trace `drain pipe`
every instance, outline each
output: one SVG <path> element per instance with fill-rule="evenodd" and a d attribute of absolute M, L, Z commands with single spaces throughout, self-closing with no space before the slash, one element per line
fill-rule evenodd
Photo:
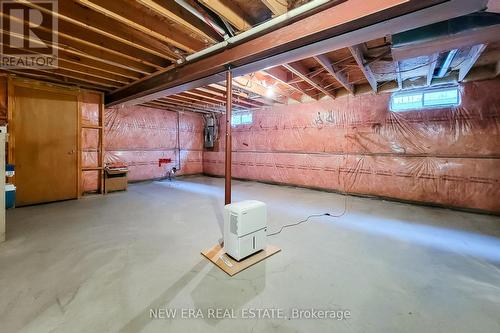
<path fill-rule="evenodd" d="M 178 62 L 180 64 L 184 62 L 190 62 L 197 59 L 227 47 L 229 45 L 234 44 L 271 28 L 275 26 L 283 23 L 318 7 L 327 4 L 330 0 L 313 0 L 282 15 L 276 17 L 266 22 L 265 22 L 226 40 L 195 53 L 187 56 L 184 61 L 180 59 Z M 184 0 L 174 0 L 177 2 Z"/>

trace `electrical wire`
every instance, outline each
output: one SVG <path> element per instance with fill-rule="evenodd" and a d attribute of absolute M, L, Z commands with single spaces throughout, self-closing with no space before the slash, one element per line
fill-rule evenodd
<path fill-rule="evenodd" d="M 305 223 L 310 220 L 309 219 L 318 217 L 327 216 L 337 218 L 341 217 L 345 215 L 347 210 L 347 195 L 346 197 L 345 204 L 342 213 L 336 215 L 331 213 L 315 214 L 309 215 L 306 219 L 299 221 L 298 222 L 284 225 L 277 231 L 272 233 L 267 234 L 268 237 L 273 236 L 279 234 L 286 228 L 299 225 L 303 223 Z"/>
<path fill-rule="evenodd" d="M 339 218 L 343 216 L 347 213 L 347 206 L 349 194 L 348 195 L 348 190 L 346 186 L 346 181 L 344 176 L 344 206 L 342 212 L 338 214 L 333 214 L 328 212 L 321 214 L 315 214 L 309 215 L 306 219 L 293 223 L 288 224 L 281 226 L 279 230 L 271 233 L 267 234 L 268 237 L 276 235 L 281 233 L 285 229 L 293 226 L 297 226 L 301 224 L 309 221 L 309 219 L 318 217 L 327 216 L 334 218 Z M 347 158 L 349 157 L 349 153 L 345 156 L 345 161 L 344 166 L 347 170 Z M 340 185 L 340 167 L 339 170 L 338 179 Z"/>

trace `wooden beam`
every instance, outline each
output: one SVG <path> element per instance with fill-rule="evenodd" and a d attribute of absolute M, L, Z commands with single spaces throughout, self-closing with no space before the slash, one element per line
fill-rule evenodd
<path fill-rule="evenodd" d="M 253 26 L 238 12 L 238 9 L 233 6 L 230 2 L 219 0 L 199 0 L 200 2 L 225 19 L 239 31 L 244 31 L 249 29 Z"/>
<path fill-rule="evenodd" d="M 100 86 L 94 83 L 90 84 L 82 81 L 56 75 L 46 73 L 38 70 L 31 69 L 27 72 L 20 69 L 15 70 L 7 69 L 0 69 L 2 71 L 13 74 L 18 76 L 30 78 L 42 81 L 45 81 L 65 85 L 73 85 L 89 89 L 109 92 L 111 89 L 107 87 Z"/>
<path fill-rule="evenodd" d="M 251 38 L 231 47 L 197 60 L 153 76 L 106 96 L 107 106 L 125 103 L 137 104 L 163 96 L 223 81 L 221 77 L 229 64 L 233 64 L 235 76 L 243 75 L 267 68 L 344 48 L 357 43 L 408 30 L 475 12 L 484 9 L 485 5 L 484 1 L 454 0 L 380 0 L 367 2 L 363 0 L 349 0 L 340 2 L 333 0 L 330 8 L 310 15 L 298 21 L 275 29 L 261 36 Z"/>
<path fill-rule="evenodd" d="M 157 100 L 157 101 L 170 106 L 175 106 L 187 108 L 190 108 L 202 111 L 208 111 L 219 112 L 222 110 L 219 108 L 215 108 L 212 106 L 202 106 L 191 103 L 187 103 L 184 101 L 169 97 L 168 97 Z"/>
<path fill-rule="evenodd" d="M 37 37 L 41 39 L 35 39 L 25 35 L 20 35 L 13 32 L 8 32 L 0 29 L 0 33 L 5 34 L 3 35 L 9 34 L 11 38 L 28 39 L 32 43 L 41 45 L 50 44 L 54 49 L 63 50 L 74 55 L 86 57 L 120 67 L 126 69 L 138 72 L 144 74 L 150 74 L 155 71 L 155 67 L 147 65 L 135 60 L 130 59 L 126 56 L 114 53 L 106 52 L 102 50 L 98 50 L 92 46 L 85 44 L 79 44 L 71 43 L 71 45 L 63 44 L 61 41 L 57 44 L 49 42 L 51 38 L 48 32 L 41 31 L 37 31 L 38 36 Z"/>
<path fill-rule="evenodd" d="M 339 71 L 331 62 L 326 55 L 322 54 L 322 55 L 315 56 L 314 58 L 329 74 L 347 90 L 350 94 L 354 94 L 354 85 L 350 84 L 346 75 Z"/>
<path fill-rule="evenodd" d="M 262 99 L 260 95 L 255 94 L 255 93 L 244 90 L 235 86 L 234 81 L 233 84 L 233 97 L 241 98 L 249 101 L 259 103 L 263 105 L 274 105 L 274 102 L 269 100 L 263 99 Z M 216 84 L 211 84 L 205 87 L 207 89 L 218 92 L 223 92 L 225 97 L 225 83 L 214 83 Z M 258 96 L 259 99 L 253 98 L 253 96 Z"/>
<path fill-rule="evenodd" d="M 432 80 L 434 76 L 434 72 L 437 65 L 437 62 L 439 57 L 439 53 L 435 53 L 429 57 L 429 68 L 427 76 L 427 86 L 429 86 L 432 84 Z"/>
<path fill-rule="evenodd" d="M 168 19 L 188 29 L 194 33 L 204 38 L 208 44 L 217 41 L 207 33 L 205 28 L 201 23 L 199 19 L 190 13 L 184 10 L 180 7 L 173 1 L 149 0 L 136 0 L 147 8 L 153 11 L 159 15 Z"/>
<path fill-rule="evenodd" d="M 186 52 L 191 53 L 200 50 L 208 45 L 196 40 L 185 34 L 185 32 L 173 26 L 165 24 L 164 22 L 144 12 L 141 7 L 136 6 L 135 1 L 128 1 L 124 6 L 123 2 L 104 0 L 76 0 L 80 3 L 97 12 L 107 16 L 112 19 L 127 25 L 148 35 Z"/>
<path fill-rule="evenodd" d="M 471 48 L 466 58 L 466 59 L 461 65 L 459 69 L 459 76 L 458 80 L 459 82 L 463 81 L 478 59 L 486 48 L 486 44 L 480 44 L 472 47 Z"/>
<path fill-rule="evenodd" d="M 281 15 L 287 12 L 288 11 L 287 4 L 287 0 L 261 0 L 272 13 L 277 16 Z"/>
<path fill-rule="evenodd" d="M 208 102 L 202 101 L 198 99 L 192 98 L 192 97 L 179 94 L 175 95 L 173 95 L 165 97 L 162 99 L 163 101 L 178 102 L 194 106 L 201 108 L 214 108 L 216 109 L 221 108 L 224 106 L 221 104 L 210 103 Z"/>
<path fill-rule="evenodd" d="M 60 20 L 57 31 L 58 37 L 58 43 L 72 47 L 82 45 L 102 51 L 111 53 L 119 57 L 122 57 L 160 69 L 171 64 L 171 60 L 175 60 L 175 58 L 168 59 L 164 56 L 158 56 L 140 49 L 99 34 L 64 20 Z M 51 39 L 53 31 L 41 25 L 30 29 L 36 32 L 37 37 L 45 39 Z M 0 13 L 6 20 L 21 22 L 25 24 L 30 22 L 4 13 Z"/>
<path fill-rule="evenodd" d="M 161 106 L 175 112 L 180 111 L 194 112 L 203 113 L 209 113 L 216 112 L 221 113 L 220 111 L 199 109 L 194 107 L 184 105 L 180 105 L 163 102 L 164 101 L 155 100 L 148 103 L 154 103 L 154 105 Z"/>
<path fill-rule="evenodd" d="M 177 54 L 167 45 L 158 40 L 131 27 L 123 23 L 111 20 L 106 16 L 93 11 L 88 8 L 76 3 L 72 0 L 58 2 L 58 10 L 53 12 L 35 3 L 24 0 L 17 0 L 30 7 L 55 16 L 61 21 L 66 21 L 80 27 L 85 29 L 113 39 L 158 56 L 168 59 L 178 59 L 182 56 Z"/>
<path fill-rule="evenodd" d="M 198 88 L 190 91 L 189 92 L 193 93 L 200 94 L 204 96 L 216 99 L 219 101 L 225 101 L 225 95 L 219 90 L 209 86 L 205 87 Z M 256 107 L 261 107 L 265 105 L 265 104 L 255 100 L 251 100 L 242 96 L 237 95 L 233 91 L 233 98 L 234 102 L 251 108 Z"/>
<path fill-rule="evenodd" d="M 286 103 L 286 97 L 278 94 L 268 95 L 267 92 L 267 88 L 265 87 L 259 82 L 251 75 L 244 75 L 246 76 L 241 76 L 233 78 L 233 85 L 239 88 L 244 90 L 255 94 L 261 96 L 265 100 L 269 100 L 273 101 L 277 103 L 284 104 Z"/>
<path fill-rule="evenodd" d="M 184 94 L 187 94 L 193 96 L 202 100 L 209 100 L 218 103 L 219 105 L 225 103 L 225 99 L 224 97 L 220 97 L 214 92 L 208 92 L 197 89 L 192 90 L 184 92 Z M 250 103 L 238 98 L 233 98 L 233 103 L 240 106 L 244 108 L 253 108 L 258 107 L 256 104 Z"/>
<path fill-rule="evenodd" d="M 277 66 L 279 67 L 268 68 L 264 70 L 266 74 L 285 85 L 291 89 L 301 94 L 299 102 L 305 102 L 304 98 L 310 98 L 312 101 L 314 98 L 310 96 L 306 90 L 304 90 L 308 88 L 303 88 L 300 83 L 294 84 L 290 82 L 292 80 L 289 76 L 290 72 L 286 70 L 281 66 Z"/>
<path fill-rule="evenodd" d="M 285 68 L 301 78 L 304 81 L 327 96 L 332 97 L 330 98 L 335 99 L 335 93 L 325 89 L 319 81 L 317 77 L 310 77 L 310 71 L 306 68 L 299 62 L 292 63 L 283 65 Z"/>
<path fill-rule="evenodd" d="M 58 54 L 58 67 L 60 68 L 72 70 L 84 74 L 89 74 L 89 75 L 108 79 L 112 81 L 118 82 L 123 84 L 127 84 L 140 77 L 133 76 L 120 74 L 120 68 L 115 68 L 111 71 L 105 67 L 107 65 L 100 63 L 93 66 L 89 66 L 86 61 L 82 62 L 76 61 L 75 58 L 78 60 L 83 60 L 78 58 L 69 56 L 60 51 Z M 27 49 L 20 49 L 29 54 L 41 54 L 28 49 Z M 105 66 L 103 68 L 98 66 Z"/>
<path fill-rule="evenodd" d="M 365 58 L 364 60 L 363 50 L 367 47 L 363 44 L 359 44 L 354 46 L 348 47 L 359 68 L 362 72 L 372 88 L 373 92 L 377 92 L 378 87 L 377 82 L 370 68 L 366 63 Z"/>
<path fill-rule="evenodd" d="M 255 79 L 262 83 L 263 85 L 268 87 L 271 86 L 273 91 L 277 94 L 286 97 L 288 101 L 293 100 L 301 103 L 302 99 L 303 93 L 298 93 L 295 89 L 291 89 L 289 85 L 286 85 L 275 79 L 262 70 L 257 72 L 253 73 Z"/>

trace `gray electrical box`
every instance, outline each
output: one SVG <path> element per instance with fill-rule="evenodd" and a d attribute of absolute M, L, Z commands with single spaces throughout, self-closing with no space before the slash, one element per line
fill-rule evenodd
<path fill-rule="evenodd" d="M 207 148 L 212 148 L 214 147 L 215 135 L 215 121 L 213 117 L 211 117 L 207 119 L 206 124 L 204 131 L 204 147 Z"/>

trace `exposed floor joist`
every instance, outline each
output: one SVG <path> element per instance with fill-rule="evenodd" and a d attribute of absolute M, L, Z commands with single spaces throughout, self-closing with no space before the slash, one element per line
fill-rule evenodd
<path fill-rule="evenodd" d="M 248 22 L 246 18 L 241 15 L 235 7 L 229 2 L 218 0 L 199 0 L 200 2 L 226 20 L 238 30 L 243 31 L 250 29 L 252 25 Z"/>
<path fill-rule="evenodd" d="M 335 94 L 328 90 L 323 87 L 322 83 L 318 81 L 315 77 L 309 77 L 310 74 L 308 70 L 298 62 L 294 62 L 296 63 L 284 64 L 283 67 L 290 71 L 299 77 L 304 81 L 310 85 L 315 89 L 319 91 L 325 95 L 330 97 L 333 99 L 335 98 Z"/>
<path fill-rule="evenodd" d="M 287 2 L 286 0 L 261 0 L 272 13 L 277 16 L 281 15 L 287 12 L 288 11 Z"/>
<path fill-rule="evenodd" d="M 378 88 L 378 85 L 376 80 L 370 68 L 366 63 L 366 61 L 363 54 L 363 51 L 365 48 L 364 44 L 360 44 L 349 47 L 349 49 L 356 62 L 357 63 L 359 68 L 363 73 L 366 79 L 369 83 L 371 87 L 374 92 L 377 92 Z"/>
<path fill-rule="evenodd" d="M 128 6 L 123 6 L 120 2 L 105 0 L 76 0 L 80 3 L 90 8 L 95 11 L 127 25 L 148 35 L 186 52 L 191 53 L 204 48 L 207 44 L 196 40 L 175 27 L 164 24 L 162 21 L 150 16 L 144 19 L 142 11 L 135 1 L 128 1 Z"/>
<path fill-rule="evenodd" d="M 486 48 L 486 44 L 480 44 L 472 47 L 471 48 L 466 59 L 462 64 L 459 69 L 459 79 L 458 77 L 459 82 L 464 80 L 467 75 L 480 56 Z"/>
<path fill-rule="evenodd" d="M 188 29 L 194 33 L 199 35 L 206 39 L 209 42 L 214 42 L 216 41 L 214 37 L 207 33 L 207 26 L 204 27 L 200 21 L 195 17 L 188 12 L 184 11 L 173 1 L 144 0 L 136 0 L 147 8 L 168 19 L 175 22 L 184 27 Z"/>
<path fill-rule="evenodd" d="M 347 90 L 350 94 L 354 94 L 354 86 L 350 83 L 349 82 L 348 78 L 333 65 L 331 63 L 327 56 L 323 54 L 324 55 L 318 55 L 313 58 L 329 73 L 329 74 Z"/>

